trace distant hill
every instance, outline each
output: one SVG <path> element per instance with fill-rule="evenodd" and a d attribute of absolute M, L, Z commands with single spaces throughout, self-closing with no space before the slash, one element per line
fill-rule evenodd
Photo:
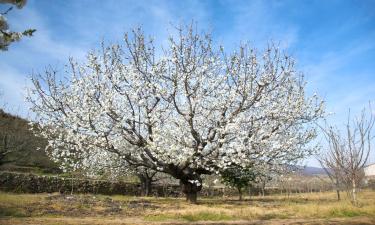
<path fill-rule="evenodd" d="M 301 167 L 301 171 L 303 175 L 309 176 L 320 175 L 325 175 L 327 174 L 325 170 L 322 168 L 317 167 L 305 166 L 306 167 Z"/>
<path fill-rule="evenodd" d="M 36 170 L 43 172 L 53 173 L 59 170 L 58 169 L 57 165 L 49 159 L 44 150 L 47 143 L 45 139 L 35 136 L 33 132 L 30 129 L 29 121 L 25 119 L 6 112 L 0 108 L 0 170 L 22 170 L 22 172 L 33 172 Z"/>
<path fill-rule="evenodd" d="M 293 173 L 305 176 L 312 176 L 321 175 L 325 175 L 327 174 L 325 170 L 323 168 L 310 166 L 292 165 L 286 165 L 285 168 L 286 171 L 289 171 Z"/>

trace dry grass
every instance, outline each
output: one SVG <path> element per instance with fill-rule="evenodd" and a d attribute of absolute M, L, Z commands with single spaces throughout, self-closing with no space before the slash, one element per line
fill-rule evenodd
<path fill-rule="evenodd" d="M 182 219 L 190 221 L 207 220 L 216 220 L 212 218 L 221 218 L 217 220 L 232 220 L 236 219 L 247 220 L 255 220 L 260 219 L 264 220 L 273 219 L 279 219 L 318 218 L 325 219 L 341 217 L 354 217 L 358 216 L 375 217 L 375 192 L 361 192 L 361 203 L 360 207 L 352 206 L 348 200 L 344 200 L 339 202 L 335 199 L 334 193 L 325 193 L 303 194 L 294 195 L 289 198 L 282 196 L 277 196 L 257 197 L 240 202 L 235 200 L 227 199 L 228 200 L 212 199 L 202 199 L 199 205 L 194 207 L 182 201 L 178 202 L 170 202 L 169 207 L 165 206 L 151 212 L 144 218 L 153 221 L 160 221 L 170 219 Z"/>
<path fill-rule="evenodd" d="M 261 197 L 255 197 L 241 201 L 217 198 L 211 199 L 200 199 L 198 206 L 186 203 L 184 199 L 164 198 L 144 198 L 124 196 L 82 195 L 65 196 L 58 194 L 20 194 L 0 193 L 0 224 L 18 224 L 27 223 L 44 224 L 94 224 L 163 223 L 167 222 L 180 223 L 194 222 L 209 223 L 238 223 L 249 223 L 249 221 L 266 221 L 270 223 L 281 220 L 283 223 L 303 220 L 302 224 L 312 221 L 323 221 L 317 224 L 335 223 L 332 221 L 337 218 L 341 221 L 355 221 L 347 224 L 359 224 L 358 219 L 362 220 L 363 225 L 375 223 L 375 192 L 371 191 L 360 192 L 360 207 L 352 206 L 348 200 L 336 201 L 334 193 L 295 194 L 288 198 L 280 195 Z"/>

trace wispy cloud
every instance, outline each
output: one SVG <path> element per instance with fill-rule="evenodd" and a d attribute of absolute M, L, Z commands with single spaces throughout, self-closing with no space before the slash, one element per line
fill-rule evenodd
<path fill-rule="evenodd" d="M 30 84 L 27 77 L 34 72 L 43 72 L 45 67 L 50 65 L 62 70 L 63 65 L 67 62 L 68 58 L 72 57 L 78 60 L 82 60 L 87 52 L 98 47 L 102 40 L 109 42 L 121 42 L 124 33 L 138 26 L 143 26 L 147 33 L 157 37 L 158 43 L 165 44 L 171 24 L 176 25 L 180 23 L 187 22 L 193 18 L 204 21 L 205 14 L 200 1 L 192 1 L 181 12 L 180 5 L 170 4 L 166 1 L 150 2 L 139 1 L 129 2 L 108 1 L 104 4 L 91 4 L 81 1 L 75 1 L 65 5 L 61 1 L 59 6 L 50 4 L 47 12 L 35 6 L 35 2 L 31 2 L 24 9 L 12 11 L 9 18 L 13 30 L 23 30 L 27 28 L 36 28 L 38 32 L 31 38 L 24 38 L 21 42 L 13 44 L 9 51 L 0 55 L 1 65 L 2 70 L 0 72 L 1 83 L 0 90 L 4 95 L 0 102 L 6 102 L 10 109 L 17 109 L 25 114 L 27 108 L 23 100 L 24 96 L 23 88 Z M 66 7 L 63 11 L 60 7 Z"/>
<path fill-rule="evenodd" d="M 286 48 L 290 47 L 298 42 L 298 26 L 292 23 L 286 23 L 281 21 L 277 12 L 282 5 L 282 3 L 278 1 L 249 1 L 237 2 L 226 0 L 225 1 L 221 1 L 223 5 L 230 6 L 231 14 L 230 12 L 231 18 L 227 18 L 232 21 L 231 27 L 229 27 L 222 32 L 222 38 L 228 43 L 235 43 L 237 44 L 241 41 L 250 41 L 251 44 L 259 48 L 265 48 L 267 44 L 271 41 L 279 42 L 281 47 Z"/>
<path fill-rule="evenodd" d="M 215 1 L 170 1 L 166 0 L 154 1 L 123 1 L 110 0 L 106 1 L 30 1 L 22 10 L 14 10 L 9 16 L 10 26 L 16 30 L 31 28 L 38 29 L 34 37 L 25 39 L 11 46 L 8 52 L 0 53 L 0 89 L 4 94 L 3 102 L 8 102 L 9 107 L 27 113 L 27 108 L 23 100 L 23 88 L 30 84 L 27 77 L 33 72 L 42 72 L 47 65 L 61 69 L 71 55 L 80 61 L 89 50 L 97 48 L 102 40 L 108 43 L 117 42 L 121 43 L 125 32 L 137 26 L 142 26 L 147 34 L 156 37 L 157 45 L 166 43 L 169 34 L 175 32 L 171 25 L 177 25 L 194 21 L 198 23 L 198 28 L 212 31 L 216 42 L 222 43 L 229 52 L 242 41 L 247 41 L 257 48 L 263 49 L 269 41 L 275 41 L 288 50 L 297 60 L 298 68 L 306 74 L 309 92 L 317 92 L 327 100 L 327 110 L 337 113 L 329 118 L 332 123 L 339 124 L 346 116 L 348 108 L 352 108 L 354 112 L 359 110 L 371 100 L 375 100 L 375 66 L 373 62 L 375 55 L 375 15 L 369 6 L 374 4 L 370 1 L 353 2 L 325 1 L 312 1 L 308 2 L 291 0 L 283 1 L 264 1 L 260 0 L 244 1 L 221 0 Z"/>
<path fill-rule="evenodd" d="M 82 49 L 69 43 L 65 43 L 54 40 L 53 35 L 48 27 L 43 20 L 39 13 L 33 8 L 27 7 L 21 11 L 14 11 L 10 20 L 12 29 L 17 30 L 23 30 L 30 27 L 38 29 L 33 37 L 29 38 L 25 38 L 18 42 L 11 45 L 9 51 L 0 54 L 0 91 L 4 94 L 0 100 L 0 105 L 6 105 L 8 110 L 24 116 L 28 115 L 27 105 L 24 101 L 25 95 L 25 88 L 30 85 L 29 77 L 33 71 L 39 72 L 50 64 L 54 66 L 62 66 L 67 61 L 68 57 L 73 56 L 77 58 L 82 58 L 86 52 Z"/>
<path fill-rule="evenodd" d="M 25 76 L 13 68 L 8 66 L 4 63 L 0 63 L 0 68 L 2 68 L 1 74 L 0 85 L 1 94 L 0 99 L 0 106 L 5 106 L 6 110 L 14 113 L 20 115 L 24 116 L 28 115 L 28 111 L 23 100 L 26 93 L 26 87 L 29 86 L 30 82 Z M 4 76 L 2 75 L 7 74 Z"/>
<path fill-rule="evenodd" d="M 370 60 L 368 62 L 365 57 L 375 51 L 375 45 L 372 41 L 355 40 L 349 45 L 337 51 L 329 51 L 321 56 L 317 60 L 305 61 L 302 70 L 306 73 L 310 88 L 325 96 L 327 101 L 328 110 L 335 112 L 337 114 L 332 117 L 339 121 L 342 119 L 342 115 L 346 115 L 349 108 L 357 112 L 369 102 L 375 100 L 375 68 Z"/>

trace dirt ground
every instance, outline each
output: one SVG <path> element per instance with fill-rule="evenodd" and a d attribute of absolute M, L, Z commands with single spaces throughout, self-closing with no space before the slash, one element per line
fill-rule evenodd
<path fill-rule="evenodd" d="M 136 217 L 132 218 L 102 218 L 94 217 L 80 218 L 64 217 L 62 218 L 4 218 L 0 219 L 0 224 L 5 225 L 22 225 L 26 224 L 31 225 L 38 225 L 42 224 L 47 225 L 64 225 L 62 224 L 71 225 L 79 225 L 77 224 L 86 225 L 97 225 L 101 224 L 114 225 L 147 224 L 153 225 L 170 224 L 182 225 L 189 224 L 194 224 L 201 225 L 205 224 L 226 225 L 233 225 L 237 224 L 241 225 L 245 224 L 254 225 L 320 225 L 371 225 L 375 224 L 375 219 L 363 217 L 347 218 L 316 219 L 280 219 L 262 220 L 246 221 L 242 220 L 234 221 L 212 221 L 190 222 L 173 221 L 157 222 L 142 221 L 141 219 Z"/>

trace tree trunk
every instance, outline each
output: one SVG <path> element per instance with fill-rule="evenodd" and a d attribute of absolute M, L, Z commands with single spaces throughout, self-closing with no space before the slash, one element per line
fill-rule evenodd
<path fill-rule="evenodd" d="M 175 178 L 179 180 L 180 186 L 182 193 L 184 193 L 188 202 L 195 204 L 197 203 L 197 197 L 198 193 L 202 188 L 202 180 L 201 175 L 204 174 L 210 174 L 211 172 L 204 169 L 192 169 L 188 167 L 185 167 L 181 168 L 176 166 L 172 164 L 169 164 L 167 168 L 163 171 L 171 175 Z"/>
<path fill-rule="evenodd" d="M 150 196 L 152 193 L 152 181 L 153 183 L 152 177 L 147 176 L 147 175 L 142 173 L 138 173 L 137 175 L 140 181 L 141 185 L 141 195 L 144 196 Z"/>
<path fill-rule="evenodd" d="M 262 195 L 263 198 L 265 195 L 265 185 L 262 185 L 261 189 Z"/>
<path fill-rule="evenodd" d="M 340 184 L 338 179 L 336 176 L 336 180 L 335 184 L 336 182 L 336 186 L 337 200 L 340 201 L 341 200 L 340 191 Z"/>
<path fill-rule="evenodd" d="M 262 197 L 266 196 L 265 195 L 265 190 L 266 182 L 265 181 L 263 182 L 262 183 L 261 189 L 262 193 Z"/>
<path fill-rule="evenodd" d="M 74 178 L 72 173 L 71 180 L 71 195 L 73 195 L 74 185 Z"/>
<path fill-rule="evenodd" d="M 143 196 L 150 196 L 152 193 L 152 179 L 145 179 L 142 184 Z"/>
<path fill-rule="evenodd" d="M 189 203 L 196 204 L 197 202 L 197 192 L 188 192 L 190 193 L 186 193 L 186 201 L 191 202 Z"/>
<path fill-rule="evenodd" d="M 197 202 L 197 194 L 201 189 L 202 187 L 201 182 L 202 182 L 200 178 L 199 179 L 199 185 L 198 185 L 195 183 L 189 182 L 189 180 L 180 180 L 180 184 L 182 191 L 186 196 L 186 200 L 191 203 L 194 204 L 198 203 Z"/>
<path fill-rule="evenodd" d="M 239 201 L 242 201 L 242 188 L 241 187 L 237 187 L 237 188 L 239 195 Z"/>
<path fill-rule="evenodd" d="M 356 190 L 356 184 L 355 179 L 352 179 L 352 200 L 354 205 L 357 205 L 357 201 Z"/>

